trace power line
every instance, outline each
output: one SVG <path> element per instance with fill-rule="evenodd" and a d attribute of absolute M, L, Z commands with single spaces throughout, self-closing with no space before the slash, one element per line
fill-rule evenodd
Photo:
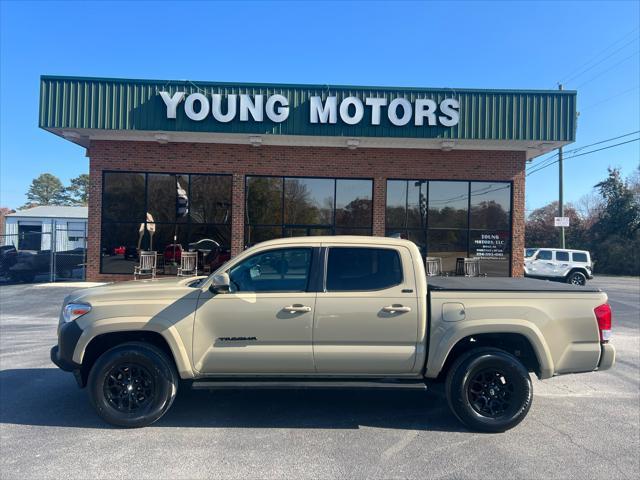
<path fill-rule="evenodd" d="M 569 78 L 561 83 L 568 83 L 577 78 L 581 76 L 604 62 L 609 59 L 617 53 L 638 40 L 638 38 L 636 37 L 611 53 L 599 61 L 590 66 L 579 73 Z"/>
<path fill-rule="evenodd" d="M 564 77 L 559 83 L 562 83 L 566 81 L 565 79 L 569 77 L 579 70 L 583 68 L 584 66 L 588 65 L 597 59 L 603 54 L 607 53 L 610 49 L 615 47 L 618 44 L 623 41 L 628 37 L 636 32 L 640 27 L 637 27 L 625 34 L 617 40 L 612 43 L 604 49 L 592 57 L 592 59 L 584 63 L 577 67 Z"/>
<path fill-rule="evenodd" d="M 550 155 L 550 156 L 543 158 L 537 160 L 538 163 L 534 163 L 537 161 L 532 162 L 528 167 L 527 165 L 527 169 L 532 169 L 537 167 L 541 165 L 545 162 L 549 160 L 552 160 L 553 158 L 558 156 L 558 155 L 557 151 L 556 153 Z"/>
<path fill-rule="evenodd" d="M 580 112 L 584 112 L 584 111 L 609 101 L 610 100 L 617 98 L 631 91 L 636 90 L 640 87 L 640 84 L 638 84 L 626 90 L 622 91 L 591 104 L 585 107 L 580 109 Z"/>
<path fill-rule="evenodd" d="M 582 156 L 616 147 L 622 145 L 638 141 L 640 140 L 640 138 L 634 139 L 608 146 L 586 152 L 576 154 L 565 158 L 565 160 Z M 526 176 L 530 176 L 530 175 L 550 166 L 558 162 L 560 160 L 557 160 L 552 163 L 546 165 L 532 171 L 526 174 Z"/>
<path fill-rule="evenodd" d="M 604 70 L 592 77 L 587 80 L 576 87 L 575 88 L 576 90 L 595 79 L 598 78 L 623 63 L 640 53 L 640 50 L 636 50 L 635 52 L 616 63 L 612 65 L 608 68 Z"/>
<path fill-rule="evenodd" d="M 596 142 L 579 147 L 568 150 L 565 151 L 565 154 L 569 154 L 578 152 L 586 148 L 615 140 L 639 133 L 640 133 L 640 130 L 636 130 L 638 131 L 631 132 L 621 135 Z M 528 166 L 529 170 L 536 169 L 539 167 L 541 167 L 544 162 L 552 159 L 558 155 L 558 153 L 556 153 L 544 159 L 536 165 L 532 164 Z"/>

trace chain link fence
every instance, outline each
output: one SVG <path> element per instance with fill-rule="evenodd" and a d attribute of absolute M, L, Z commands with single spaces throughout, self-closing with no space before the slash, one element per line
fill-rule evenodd
<path fill-rule="evenodd" d="M 69 229 L 66 225 L 53 223 L 47 232 L 36 228 L 20 228 L 18 233 L 0 235 L 0 284 L 19 283 L 73 281 L 84 280 L 86 271 L 86 253 L 87 237 L 86 226 L 82 229 Z"/>

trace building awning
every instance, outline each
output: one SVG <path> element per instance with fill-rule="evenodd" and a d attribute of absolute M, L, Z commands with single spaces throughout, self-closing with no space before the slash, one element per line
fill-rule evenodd
<path fill-rule="evenodd" d="M 41 80 L 39 127 L 86 147 L 94 140 L 214 143 L 228 143 L 260 145 L 323 146 L 354 148 L 423 148 L 447 150 L 496 150 L 525 151 L 528 160 L 576 140 L 576 91 L 538 90 L 441 89 L 316 85 L 254 84 L 187 81 L 141 80 L 43 76 Z"/>

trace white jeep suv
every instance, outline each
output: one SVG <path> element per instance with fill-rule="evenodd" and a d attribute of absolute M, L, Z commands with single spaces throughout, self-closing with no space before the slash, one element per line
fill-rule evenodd
<path fill-rule="evenodd" d="M 592 264 L 589 251 L 579 250 L 557 249 L 549 248 L 527 248 L 525 251 L 525 262 L 524 264 L 525 276 L 539 278 L 558 280 L 562 280 L 575 285 L 585 285 L 587 279 L 592 279 Z"/>

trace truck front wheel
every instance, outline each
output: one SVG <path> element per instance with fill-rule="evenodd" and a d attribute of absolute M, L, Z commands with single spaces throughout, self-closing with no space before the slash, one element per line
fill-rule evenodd
<path fill-rule="evenodd" d="M 485 432 L 502 432 L 512 428 L 522 421 L 529 411 L 532 401 L 533 389 L 528 371 L 516 357 L 502 350 L 491 348 L 477 348 L 466 353 L 456 360 L 449 370 L 445 387 L 449 406 L 458 419 L 470 429 Z"/>
<path fill-rule="evenodd" d="M 179 378 L 172 363 L 162 351 L 154 346 L 140 342 L 129 342 L 114 347 L 100 356 L 91 369 L 88 380 L 88 388 L 90 400 L 98 415 L 107 422 L 116 426 L 132 428 L 150 425 L 163 416 L 173 403 L 176 394 Z"/>

